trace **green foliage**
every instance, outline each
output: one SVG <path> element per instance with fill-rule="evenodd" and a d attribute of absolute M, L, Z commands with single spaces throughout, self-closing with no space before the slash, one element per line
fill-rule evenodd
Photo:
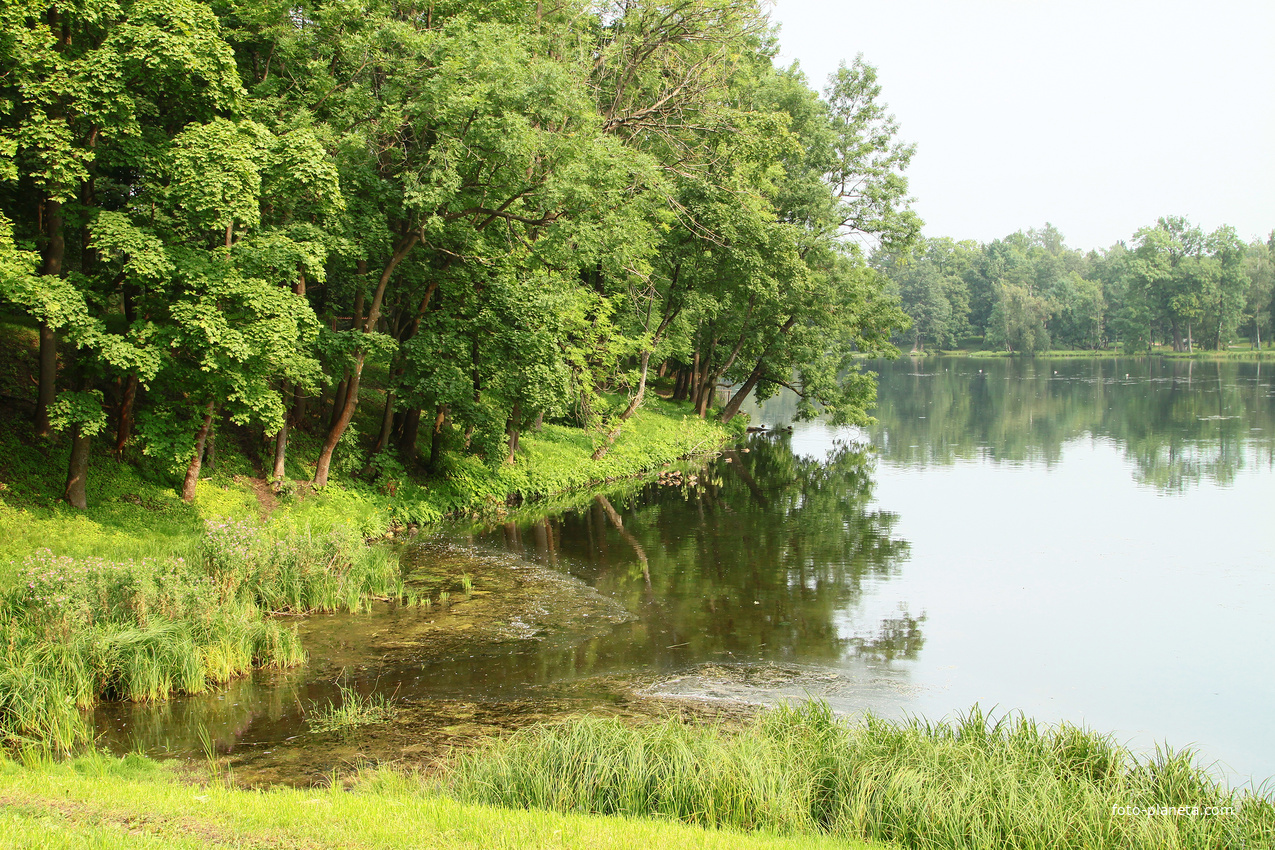
<path fill-rule="evenodd" d="M 1015 353 L 1040 353 L 1052 347 L 1097 350 L 1119 345 L 1129 354 L 1149 353 L 1159 344 L 1171 346 L 1174 353 L 1194 351 L 1197 344 L 1221 352 L 1237 339 L 1242 328 L 1250 330 L 1256 348 L 1273 312 L 1269 245 L 1256 240 L 1246 246 L 1228 225 L 1208 235 L 1182 218 L 1168 217 L 1135 233 L 1130 247 L 1121 242 L 1104 251 L 1085 254 L 1065 246 L 1061 234 L 1050 225 L 979 246 L 969 245 L 957 281 L 951 266 L 928 256 L 918 260 L 879 251 L 873 263 L 887 273 L 913 323 L 915 351 L 927 336 L 941 345 L 952 340 L 946 334 L 950 318 L 967 307 L 972 330 L 983 333 L 988 348 Z M 929 240 L 930 244 L 950 244 L 950 240 Z"/>
<path fill-rule="evenodd" d="M 78 425 L 81 434 L 92 436 L 100 433 L 106 428 L 107 418 L 103 406 L 103 395 L 99 390 L 89 392 L 62 392 L 50 407 L 49 411 L 50 419 L 55 430 L 64 431 Z"/>
<path fill-rule="evenodd" d="M 1201 848 L 1220 846 L 1263 846 L 1275 837 L 1275 805 L 1253 793 L 1228 791 L 1199 767 L 1189 752 L 1162 751 L 1152 758 L 1138 758 L 1100 734 L 1072 726 L 1043 727 L 1024 717 L 989 717 L 976 708 L 952 722 L 888 721 L 870 715 L 856 724 L 837 718 L 826 705 L 815 702 L 772 709 L 740 732 L 691 726 L 675 720 L 633 729 L 613 719 L 582 718 L 526 731 L 458 760 L 449 778 L 450 788 L 463 800 L 513 807 L 531 806 L 567 812 L 664 817 L 689 823 L 786 834 L 825 833 L 844 839 L 866 839 L 906 848 L 1064 847 Z M 1147 816 L 1144 812 L 1172 806 L 1176 813 Z M 1145 814 L 1123 814 L 1134 806 Z"/>

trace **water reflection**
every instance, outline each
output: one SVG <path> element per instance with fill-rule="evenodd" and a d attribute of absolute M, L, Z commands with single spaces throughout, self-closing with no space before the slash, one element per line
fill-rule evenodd
<path fill-rule="evenodd" d="M 357 752 L 392 758 L 421 752 L 422 741 L 449 742 L 572 710 L 630 710 L 617 682 L 658 682 L 661 694 L 742 699 L 819 694 L 841 709 L 942 716 L 978 702 L 1052 721 L 1087 722 L 1137 744 L 1194 742 L 1244 775 L 1275 773 L 1275 734 L 1266 716 L 1275 700 L 1275 680 L 1260 649 L 1275 642 L 1267 515 L 1275 497 L 1275 400 L 1270 374 L 1257 364 L 1112 360 L 1030 361 L 997 359 L 880 363 L 879 425 L 864 433 L 813 423 L 751 439 L 708 464 L 666 469 L 655 482 L 624 482 L 570 510 L 451 532 L 448 539 L 411 547 L 405 559 L 412 588 L 435 598 L 450 588 L 452 606 L 309 618 L 301 624 L 311 663 L 289 674 L 260 674 L 217 693 L 154 707 L 104 705 L 97 720 L 110 746 L 199 753 L 199 730 L 207 728 L 222 751 L 251 752 L 258 763 L 301 758 L 311 772 Z M 304 712 L 337 696 L 337 680 L 404 699 L 408 718 L 344 750 L 305 731 Z M 757 421 L 787 423 L 791 397 L 778 396 L 754 414 Z M 462 574 L 473 579 L 472 599 L 459 591 Z"/>
<path fill-rule="evenodd" d="M 743 660 L 829 663 L 863 653 L 878 658 L 911 657 L 919 650 L 922 618 L 904 614 L 865 624 L 848 618 L 870 585 L 896 575 L 910 548 L 895 532 L 898 516 L 872 507 L 874 457 L 861 446 L 838 445 L 821 459 L 794 455 L 788 434 L 753 438 L 702 470 L 666 473 L 653 485 L 625 497 L 596 496 L 590 507 L 526 524 L 475 531 L 480 544 L 502 546 L 562 567 L 638 615 L 640 621 L 619 641 L 598 656 L 608 664 L 664 670 L 705 661 Z"/>
<path fill-rule="evenodd" d="M 1165 493 L 1180 492 L 1203 481 L 1229 485 L 1241 468 L 1272 465 L 1275 418 L 1270 367 L 1258 362 L 1167 360 L 1159 358 L 1045 360 L 963 359 L 883 362 L 872 366 L 880 374 L 879 426 L 872 430 L 874 446 L 890 461 L 917 467 L 983 457 L 999 462 L 1058 463 L 1065 443 L 1086 436 L 1112 440 L 1122 447 L 1139 482 Z M 783 411 L 766 407 L 767 417 L 784 422 Z"/>

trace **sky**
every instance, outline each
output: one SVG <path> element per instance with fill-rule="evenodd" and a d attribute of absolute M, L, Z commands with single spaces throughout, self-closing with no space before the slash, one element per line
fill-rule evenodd
<path fill-rule="evenodd" d="M 1228 223 L 1245 239 L 1267 236 L 1275 226 L 1275 0 L 1104 0 L 776 0 L 769 15 L 780 26 L 780 65 L 798 61 L 813 87 L 822 89 L 829 73 L 858 54 L 878 69 L 883 99 L 900 124 L 900 138 L 918 146 L 908 173 L 913 207 L 926 222 L 924 234 L 985 242 L 1050 222 L 1062 232 L 1069 246 L 1086 250 L 1110 246 L 1166 215 L 1182 215 L 1209 231 Z"/>

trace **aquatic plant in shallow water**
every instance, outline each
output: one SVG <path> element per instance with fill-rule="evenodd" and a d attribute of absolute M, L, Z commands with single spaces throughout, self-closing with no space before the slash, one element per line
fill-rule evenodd
<path fill-rule="evenodd" d="M 976 708 L 953 722 L 891 721 L 871 716 L 854 723 L 836 717 L 824 703 L 770 709 L 742 732 L 690 725 L 674 720 L 634 729 L 612 719 L 582 718 L 523 732 L 459 759 L 449 777 L 452 792 L 465 801 L 613 815 L 667 817 L 698 824 L 787 833 L 820 833 L 892 843 L 908 848 L 1176 848 L 1267 847 L 1275 845 L 1275 805 L 1256 794 L 1228 790 L 1202 770 L 1189 752 L 1161 752 L 1149 759 L 1137 757 L 1105 736 L 1072 726 L 1044 727 L 1022 717 L 990 718 Z"/>
<path fill-rule="evenodd" d="M 312 732 L 321 733 L 335 731 L 347 736 L 360 726 L 387 722 L 393 719 L 397 712 L 397 706 L 393 698 L 379 693 L 374 693 L 364 696 L 351 687 L 342 685 L 339 689 L 339 702 L 331 702 L 325 706 L 314 709 L 307 713 L 306 722 Z"/>

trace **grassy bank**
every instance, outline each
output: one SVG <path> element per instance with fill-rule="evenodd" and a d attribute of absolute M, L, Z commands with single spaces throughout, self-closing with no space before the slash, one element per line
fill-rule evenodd
<path fill-rule="evenodd" d="M 452 793 L 469 802 L 633 817 L 656 816 L 713 827 L 877 841 L 920 850 L 943 848 L 1254 848 L 1275 846 L 1275 807 L 1270 800 L 1229 791 L 1197 766 L 1188 752 L 1140 760 L 1102 735 L 1073 727 L 1045 728 L 1025 719 L 992 721 L 976 710 L 955 723 L 892 722 L 871 718 L 856 724 L 835 718 L 825 705 L 813 704 L 771 710 L 740 734 L 672 722 L 636 730 L 610 720 L 586 718 L 534 729 L 462 758 L 450 780 Z"/>
<path fill-rule="evenodd" d="M 0 758 L 0 845 L 16 847 L 558 847 L 905 848 L 1051 848 L 1261 848 L 1275 845 L 1275 808 L 1269 800 L 1223 789 L 1183 753 L 1138 759 L 1103 736 L 1071 727 L 1045 728 L 1024 720 L 991 720 L 975 712 L 955 723 L 840 721 L 818 704 L 767 711 L 753 725 L 733 731 L 672 721 L 638 728 L 587 718 L 528 731 L 458 759 L 452 772 L 426 777 L 382 769 L 332 783 L 329 789 L 238 790 L 221 778 L 210 781 L 134 755 L 122 759 L 96 754 L 58 763 L 32 758 L 23 766 Z"/>
<path fill-rule="evenodd" d="M 394 530 L 432 525 L 447 516 L 503 512 L 510 496 L 519 502 L 557 493 L 559 502 L 595 483 L 641 475 L 684 456 L 717 448 L 729 437 L 724 427 L 689 416 L 684 408 L 656 399 L 634 419 L 606 458 L 593 462 L 589 434 L 554 424 L 526 436 L 516 464 L 489 465 L 470 455 L 446 454 L 439 474 L 427 480 L 391 467 L 372 484 L 349 478 L 316 492 L 293 482 L 277 497 L 251 474 L 252 461 L 231 441 L 225 440 L 212 475 L 200 482 L 193 505 L 178 499 L 170 481 L 139 458 L 124 463 L 101 451 L 92 459 L 88 510 L 75 511 L 58 500 L 67 446 L 27 439 L 16 416 L 0 418 L 0 625 L 7 639 L 0 646 L 0 742 L 72 749 L 90 735 L 81 713 L 99 699 L 161 700 L 178 693 L 197 693 L 260 666 L 291 666 L 304 658 L 293 629 L 272 615 L 340 609 L 357 610 L 373 598 L 408 598 L 394 554 L 365 544 Z M 292 460 L 304 473 L 303 439 Z"/>
<path fill-rule="evenodd" d="M 0 628 L 7 638 L 0 648 L 0 741 L 68 750 L 89 740 L 91 732 L 81 713 L 99 699 L 164 700 L 177 693 L 198 693 L 258 667 L 288 667 L 305 659 L 294 629 L 268 613 L 360 609 L 372 596 L 403 598 L 405 590 L 397 563 L 386 550 L 369 548 L 350 528 L 319 534 L 270 531 L 250 522 L 208 521 L 194 559 L 154 557 L 125 560 L 59 556 L 44 548 L 8 568 L 8 585 L 0 591 Z"/>
<path fill-rule="evenodd" d="M 388 774 L 347 791 L 276 789 L 265 791 L 234 790 L 220 783 L 183 783 L 173 771 L 139 757 L 117 759 L 95 754 L 69 763 L 21 766 L 0 760 L 0 846 L 15 848 L 209 848 L 214 847 L 271 848 L 286 847 L 396 850 L 400 848 L 628 848 L 643 850 L 654 847 L 736 850 L 869 849 L 863 845 L 814 836 L 784 838 L 698 828 L 652 819 L 609 818 L 535 810 L 515 811 L 459 802 L 432 792 L 416 781 Z"/>

